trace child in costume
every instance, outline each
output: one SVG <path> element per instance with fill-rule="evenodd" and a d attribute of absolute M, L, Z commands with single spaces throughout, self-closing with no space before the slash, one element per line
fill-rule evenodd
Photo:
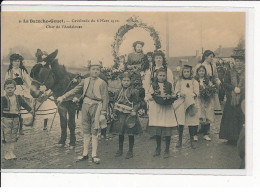
<path fill-rule="evenodd" d="M 148 131 L 150 131 L 152 135 L 156 137 L 156 141 L 157 145 L 155 152 L 153 156 L 156 157 L 160 155 L 161 151 L 161 142 L 162 136 L 165 136 L 166 146 L 164 154 L 164 158 L 169 158 L 169 149 L 170 145 L 171 137 L 173 133 L 174 129 L 177 129 L 177 122 L 172 104 L 174 99 L 173 92 L 172 84 L 167 81 L 167 73 L 165 68 L 160 68 L 156 70 L 156 78 L 153 82 L 146 97 L 149 102 L 149 114 Z M 171 103 L 164 103 L 166 98 L 166 100 L 173 99 Z"/>
<path fill-rule="evenodd" d="M 16 159 L 16 157 L 14 153 L 14 149 L 15 143 L 18 139 L 18 135 L 17 135 L 19 128 L 20 122 L 19 120 L 21 107 L 25 108 L 28 112 L 31 112 L 31 108 L 28 103 L 24 100 L 24 98 L 19 95 L 15 95 L 16 86 L 16 82 L 12 79 L 7 79 L 4 84 L 5 96 L 1 96 L 1 126 L 2 136 L 4 148 L 4 156 L 5 160 Z"/>
<path fill-rule="evenodd" d="M 115 157 L 120 157 L 123 153 L 123 148 L 124 136 L 126 133 L 129 137 L 129 149 L 126 155 L 126 159 L 133 158 L 134 136 L 140 133 L 141 131 L 141 126 L 137 115 L 137 111 L 140 105 L 139 94 L 138 90 L 132 87 L 130 75 L 127 71 L 121 76 L 121 80 L 122 88 L 116 96 L 115 101 L 113 113 L 113 122 L 111 128 L 111 132 L 116 134 L 119 135 L 119 149 L 115 155 Z"/>
<path fill-rule="evenodd" d="M 58 103 L 63 101 L 71 96 L 74 96 L 79 93 L 82 94 L 83 101 L 82 110 L 82 117 L 83 139 L 84 140 L 83 155 L 78 157 L 78 161 L 84 161 L 88 159 L 88 150 L 91 136 L 92 138 L 92 161 L 97 164 L 99 164 L 100 160 L 97 155 L 98 139 L 99 134 L 101 129 L 106 127 L 107 124 L 106 121 L 107 108 L 109 100 L 107 83 L 99 77 L 102 64 L 101 62 L 97 63 L 93 63 L 89 62 L 90 77 L 84 79 L 73 89 L 57 99 Z M 73 101 L 78 101 L 75 96 Z"/>
<path fill-rule="evenodd" d="M 31 80 L 27 70 L 23 63 L 24 58 L 19 54 L 18 54 L 15 53 L 10 56 L 10 64 L 7 71 L 5 76 L 5 80 L 9 79 L 13 79 L 16 83 L 16 87 L 15 94 L 18 95 L 19 95 L 24 98 L 27 102 L 28 103 L 32 103 L 32 97 L 30 94 L 30 90 Z M 20 125 L 19 134 L 22 135 L 24 134 L 22 129 L 23 125 L 23 119 L 25 119 L 29 117 L 30 116 L 25 109 L 22 108 L 20 112 L 20 118 L 19 116 L 20 121 Z"/>
<path fill-rule="evenodd" d="M 178 128 L 179 140 L 176 146 L 178 148 L 182 147 L 182 142 L 183 130 L 185 125 L 188 126 L 189 130 L 191 147 L 195 148 L 193 144 L 194 138 L 193 140 L 194 132 L 198 130 L 199 120 L 198 101 L 197 97 L 199 96 L 199 83 L 193 78 L 192 77 L 192 66 L 186 65 L 183 66 L 182 72 L 181 79 L 177 82 L 175 90 L 176 95 L 178 96 L 178 100 L 175 101 L 174 106 L 176 112 L 178 124 Z"/>
<path fill-rule="evenodd" d="M 210 123 L 214 122 L 214 99 L 215 101 L 214 95 L 217 90 L 207 76 L 206 69 L 203 65 L 199 66 L 196 71 L 196 75 L 195 79 L 199 82 L 200 94 L 198 98 L 198 101 L 200 109 L 200 118 L 201 128 L 200 132 L 203 133 L 204 140 L 211 141 L 211 138 L 209 137 Z M 194 138 L 195 142 L 196 141 L 198 140 L 197 131 L 195 131 Z M 215 92 L 212 90 L 215 88 Z"/>

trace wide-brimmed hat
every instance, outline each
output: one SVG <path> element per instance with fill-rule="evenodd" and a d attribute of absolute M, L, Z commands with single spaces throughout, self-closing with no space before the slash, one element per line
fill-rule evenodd
<path fill-rule="evenodd" d="M 19 54 L 15 53 L 11 55 L 10 56 L 10 61 L 18 60 L 22 61 L 25 59 Z"/>
<path fill-rule="evenodd" d="M 139 44 L 143 46 L 144 46 L 144 42 L 142 41 L 136 41 L 133 43 L 133 47 L 136 47 L 137 44 Z"/>
<path fill-rule="evenodd" d="M 129 115 L 130 116 L 127 116 L 126 120 L 126 124 L 128 128 L 133 128 L 135 125 L 137 120 L 137 116 L 133 116 Z"/>

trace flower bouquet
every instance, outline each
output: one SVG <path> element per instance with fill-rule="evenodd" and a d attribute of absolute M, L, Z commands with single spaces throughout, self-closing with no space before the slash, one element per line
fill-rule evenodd
<path fill-rule="evenodd" d="M 204 86 L 200 85 L 200 95 L 202 99 L 208 102 L 209 102 L 210 98 L 214 96 L 217 92 L 217 89 L 216 85 L 208 85 Z"/>

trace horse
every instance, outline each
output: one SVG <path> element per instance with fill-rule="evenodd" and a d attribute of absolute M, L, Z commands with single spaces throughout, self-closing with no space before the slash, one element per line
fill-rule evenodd
<path fill-rule="evenodd" d="M 55 59 L 59 51 L 57 50 L 47 56 L 44 60 L 47 63 L 44 65 L 40 63 L 35 64 L 32 69 L 30 75 L 32 79 L 30 90 L 31 95 L 35 98 L 41 97 L 42 93 L 39 88 L 44 85 L 48 89 L 52 91 L 54 99 L 56 99 L 60 96 L 74 88 L 81 81 L 82 77 L 81 75 L 71 73 L 67 71 L 64 65 L 60 65 L 57 59 Z M 67 126 L 70 131 L 70 148 L 74 148 L 76 143 L 75 128 L 76 124 L 75 121 L 75 117 L 77 109 L 77 104 L 70 99 L 59 104 L 58 105 L 58 112 L 60 116 L 60 120 L 61 134 L 59 142 L 56 145 L 60 147 L 64 147 L 66 143 L 67 135 Z"/>

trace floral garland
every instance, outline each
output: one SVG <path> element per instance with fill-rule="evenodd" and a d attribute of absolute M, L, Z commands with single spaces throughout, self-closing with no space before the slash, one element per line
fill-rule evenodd
<path fill-rule="evenodd" d="M 161 43 L 158 32 L 152 27 L 142 22 L 137 16 L 133 16 L 127 20 L 127 24 L 124 25 L 119 28 L 115 36 L 114 37 L 114 41 L 112 45 L 112 54 L 114 58 L 114 61 L 116 64 L 119 63 L 119 55 L 118 57 L 119 49 L 120 45 L 122 44 L 124 35 L 133 28 L 138 27 L 142 28 L 149 32 L 151 37 L 153 38 L 155 47 L 156 49 L 157 50 L 161 48 Z"/>
<path fill-rule="evenodd" d="M 108 68 L 104 67 L 105 68 L 101 68 L 103 69 L 101 70 L 104 75 L 105 75 L 108 80 L 117 80 L 124 71 L 125 70 L 120 70 L 112 68 Z"/>

